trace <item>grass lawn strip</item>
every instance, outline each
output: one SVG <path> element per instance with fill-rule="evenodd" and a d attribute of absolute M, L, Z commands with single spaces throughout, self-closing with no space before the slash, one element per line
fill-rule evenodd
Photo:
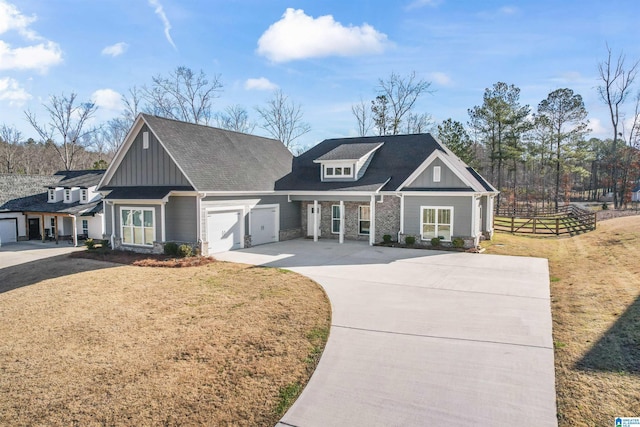
<path fill-rule="evenodd" d="M 487 253 L 498 254 L 543 257 L 549 259 L 555 359 L 559 427 L 600 426 L 613 425 L 615 416 L 640 416 L 640 216 L 631 216 L 600 222 L 596 231 L 570 238 L 516 236 L 505 233 L 495 233 L 493 241 L 483 243 Z"/>
<path fill-rule="evenodd" d="M 299 275 L 280 270 L 217 262 L 206 266 L 175 269 L 123 266 L 68 258 L 58 262 L 90 262 L 111 267 L 47 280 L 0 294 L 0 421 L 0 425 L 274 425 L 291 402 L 282 403 L 284 393 L 289 397 L 291 384 L 305 385 L 325 344 L 330 324 L 330 307 L 326 296 L 317 284 Z"/>

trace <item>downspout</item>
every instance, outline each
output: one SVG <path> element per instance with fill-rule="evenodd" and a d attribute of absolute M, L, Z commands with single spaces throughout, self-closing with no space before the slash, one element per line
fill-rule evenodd
<path fill-rule="evenodd" d="M 199 192 L 196 198 L 196 217 L 197 215 L 196 222 L 196 245 L 202 255 L 202 241 L 201 230 L 202 226 L 201 221 L 201 200 L 205 195 Z"/>
<path fill-rule="evenodd" d="M 161 207 L 161 242 L 165 244 L 166 238 L 165 240 L 166 233 L 165 212 L 165 208 L 166 202 L 162 200 Z"/>
<path fill-rule="evenodd" d="M 111 207 L 111 246 L 114 250 L 115 248 L 115 206 L 114 202 L 108 202 Z"/>

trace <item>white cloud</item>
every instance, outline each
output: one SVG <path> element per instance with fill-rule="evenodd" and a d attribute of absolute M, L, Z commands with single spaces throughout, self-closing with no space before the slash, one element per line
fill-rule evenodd
<path fill-rule="evenodd" d="M 11 30 L 16 30 L 23 36 L 29 39 L 34 39 L 38 38 L 36 33 L 29 29 L 29 25 L 37 19 L 34 16 L 30 17 L 24 15 L 19 11 L 17 7 L 3 0 L 0 0 L 0 35 Z"/>
<path fill-rule="evenodd" d="M 119 111 L 123 109 L 122 99 L 120 94 L 112 89 L 107 88 L 97 90 L 91 95 L 91 99 L 96 105 L 102 109 L 117 111 Z"/>
<path fill-rule="evenodd" d="M 172 27 L 170 22 L 167 17 L 164 11 L 163 7 L 158 0 L 148 0 L 149 4 L 155 8 L 154 12 L 158 15 L 163 23 L 164 27 L 164 33 L 167 40 L 173 47 L 173 48 L 177 50 L 176 46 L 170 34 L 170 31 Z"/>
<path fill-rule="evenodd" d="M 24 88 L 20 87 L 19 83 L 14 79 L 6 77 L 8 78 L 0 78 L 0 100 L 8 100 L 10 106 L 21 106 L 25 104 L 32 97 Z"/>
<path fill-rule="evenodd" d="M 441 0 L 415 0 L 406 6 L 405 9 L 408 10 L 416 9 L 421 8 L 427 6 L 434 7 L 438 6 L 441 2 Z"/>
<path fill-rule="evenodd" d="M 440 72 L 433 72 L 429 74 L 429 78 L 435 82 L 435 83 L 440 85 L 443 86 L 450 86 L 452 83 L 452 79 L 446 73 Z"/>
<path fill-rule="evenodd" d="M 604 127 L 600 119 L 595 117 L 590 117 L 589 122 L 589 128 L 591 131 L 592 136 L 605 137 L 606 137 L 607 132 L 609 132 L 607 128 Z"/>
<path fill-rule="evenodd" d="M 0 70 L 19 69 L 36 69 L 42 72 L 46 72 L 49 67 L 59 64 L 62 60 L 62 53 L 58 44 L 50 41 L 31 46 L 15 48 L 13 48 L 8 44 L 0 40 Z"/>
<path fill-rule="evenodd" d="M 518 11 L 519 10 L 515 7 L 511 6 L 504 6 L 499 9 L 499 12 L 506 15 L 512 15 L 517 13 Z"/>
<path fill-rule="evenodd" d="M 278 88 L 278 85 L 270 81 L 264 77 L 258 78 L 250 78 L 245 82 L 244 86 L 246 90 L 274 90 Z"/>
<path fill-rule="evenodd" d="M 257 53 L 275 62 L 282 62 L 315 57 L 340 56 L 350 56 L 382 53 L 387 43 L 387 36 L 367 24 L 346 27 L 334 20 L 333 16 L 327 15 L 314 18 L 305 14 L 303 10 L 295 10 L 289 7 L 280 20 L 270 26 L 262 35 L 258 41 Z"/>
<path fill-rule="evenodd" d="M 11 70 L 34 69 L 45 72 L 52 66 L 62 62 L 62 52 L 58 44 L 40 37 L 37 33 L 29 28 L 30 24 L 37 20 L 35 16 L 26 16 L 21 13 L 17 7 L 4 0 L 0 0 L 0 34 L 12 31 L 16 31 L 24 38 L 30 41 L 37 41 L 38 44 L 20 47 L 13 47 L 0 39 L 0 70 Z"/>
<path fill-rule="evenodd" d="M 109 55 L 113 57 L 116 57 L 122 54 L 127 50 L 128 46 L 128 44 L 124 42 L 119 42 L 112 45 L 108 46 L 107 46 L 103 49 L 101 53 L 104 55 Z"/>

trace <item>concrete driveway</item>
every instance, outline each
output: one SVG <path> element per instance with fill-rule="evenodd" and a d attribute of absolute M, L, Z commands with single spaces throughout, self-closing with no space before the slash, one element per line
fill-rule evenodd
<path fill-rule="evenodd" d="M 332 241 L 293 240 L 217 255 L 220 260 L 286 268 L 309 277 L 321 284 L 329 296 L 333 311 L 330 337 L 318 367 L 299 398 L 282 419 L 278 426 L 443 426 L 447 425 L 500 426 L 557 426 L 552 330 L 547 259 L 543 259 L 373 247 L 353 242 L 340 245 Z"/>
<path fill-rule="evenodd" d="M 9 267 L 29 262 L 61 255 L 67 254 L 77 250 L 83 250 L 84 246 L 76 247 L 65 242 L 57 244 L 54 242 L 47 242 L 43 243 L 39 241 L 24 241 L 22 242 L 3 244 L 0 248 L 0 269 Z M 0 281 L 3 273 L 0 270 Z"/>

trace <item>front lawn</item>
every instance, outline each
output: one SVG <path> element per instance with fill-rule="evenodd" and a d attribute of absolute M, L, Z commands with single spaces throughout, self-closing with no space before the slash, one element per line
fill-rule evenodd
<path fill-rule="evenodd" d="M 64 257 L 51 262 L 74 264 L 93 263 L 97 266 L 90 271 L 47 279 L 0 294 L 0 425 L 228 425 L 273 426 L 292 401 L 290 390 L 301 391 L 315 367 L 326 341 L 330 324 L 330 304 L 317 283 L 288 271 L 217 262 L 205 266 L 174 269 L 127 266 Z M 33 269 L 38 267 L 31 263 L 11 269 Z M 46 261 L 39 268 L 47 269 Z M 16 278 L 20 272 L 11 271 Z"/>
<path fill-rule="evenodd" d="M 497 232 L 493 241 L 484 243 L 487 253 L 542 257 L 549 259 L 556 375 L 556 386 L 559 426 L 605 426 L 614 424 L 614 417 L 640 416 L 640 217 L 632 216 L 599 222 L 596 231 L 570 238 L 516 236 Z"/>

